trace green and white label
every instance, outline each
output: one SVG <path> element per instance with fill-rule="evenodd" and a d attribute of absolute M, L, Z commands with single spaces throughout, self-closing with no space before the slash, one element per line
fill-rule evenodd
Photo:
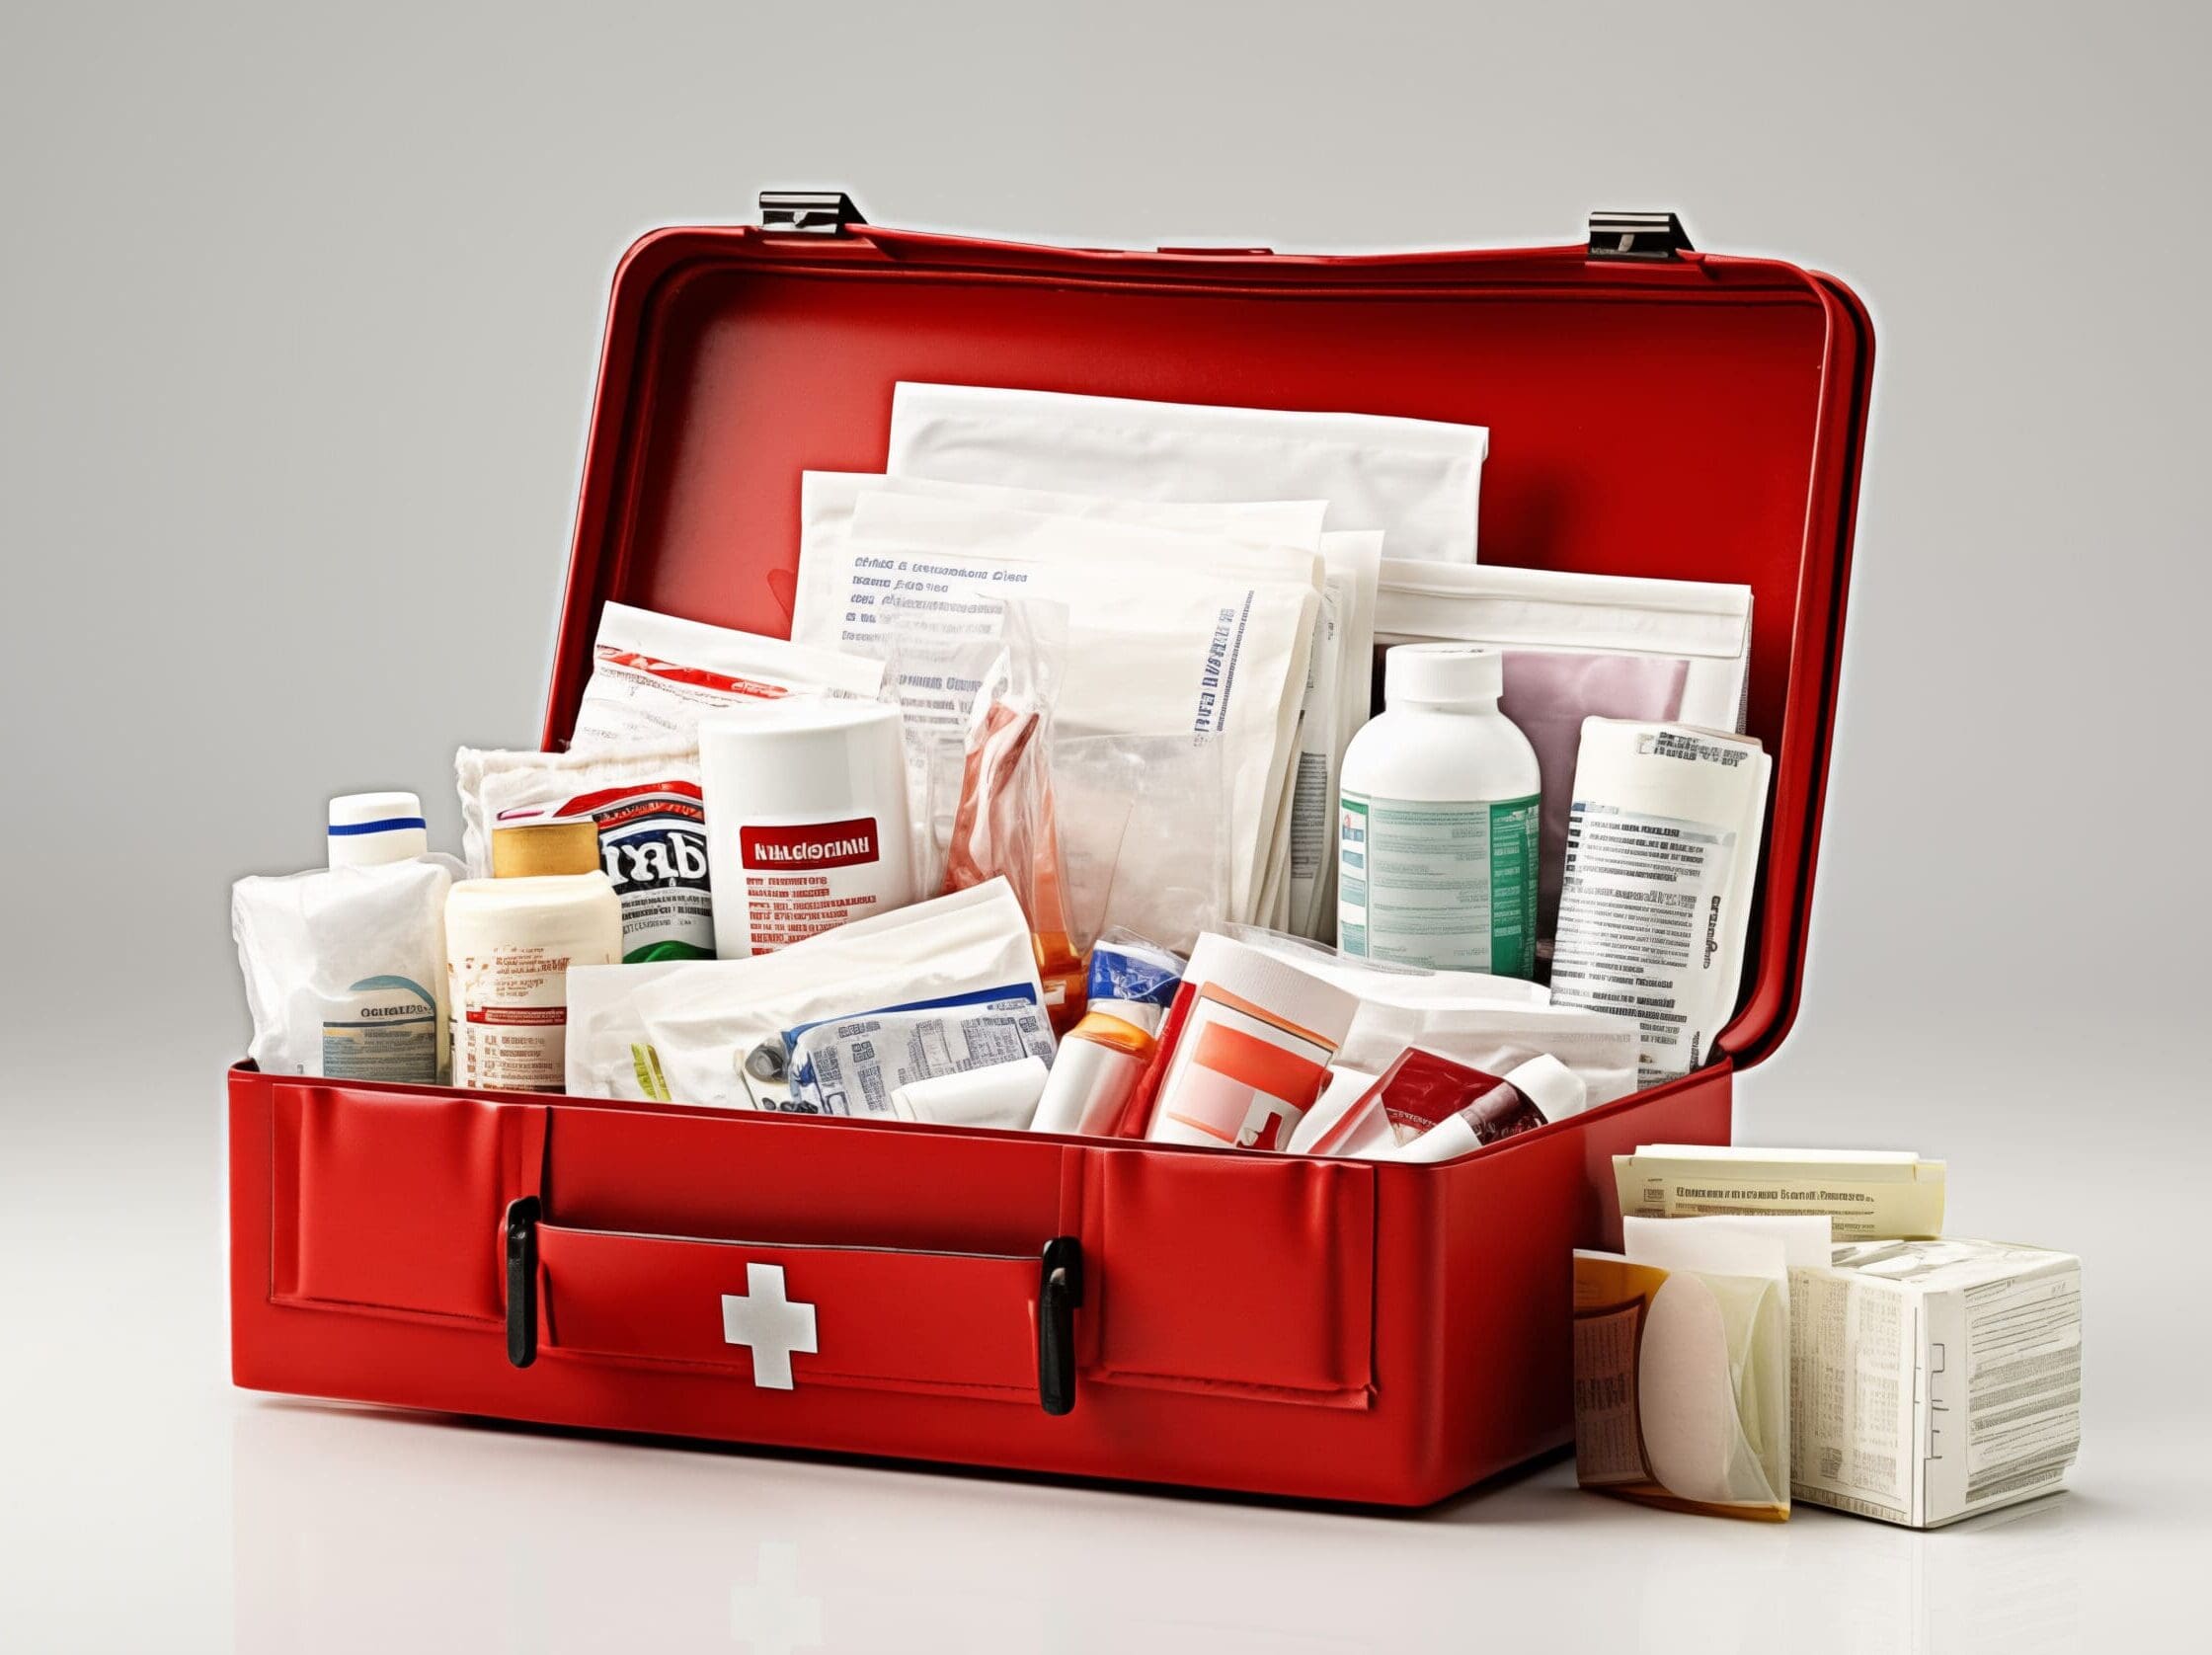
<path fill-rule="evenodd" d="M 1339 807 L 1339 946 L 1348 954 L 1438 970 L 1463 970 L 1529 979 L 1535 972 L 1539 800 L 1535 795 L 1511 800 L 1445 803 L 1394 800 L 1344 792 Z"/>

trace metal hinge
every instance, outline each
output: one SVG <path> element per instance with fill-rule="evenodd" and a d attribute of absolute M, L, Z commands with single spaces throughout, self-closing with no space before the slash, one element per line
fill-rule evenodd
<path fill-rule="evenodd" d="M 763 230 L 835 235 L 850 226 L 867 222 L 849 196 L 842 192 L 763 191 L 759 197 L 759 222 Z"/>
<path fill-rule="evenodd" d="M 1588 256 L 1592 261 L 1671 262 L 1695 248 L 1675 212 L 1595 211 L 1589 219 Z"/>

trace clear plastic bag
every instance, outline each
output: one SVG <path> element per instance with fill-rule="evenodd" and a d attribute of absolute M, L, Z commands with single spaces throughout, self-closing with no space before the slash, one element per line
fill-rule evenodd
<path fill-rule="evenodd" d="M 1051 769 L 1057 816 L 1063 826 L 1064 889 L 1076 939 L 1085 947 L 1110 927 L 1121 926 L 1186 954 L 1202 931 L 1223 929 L 1227 922 L 1232 871 L 1226 823 L 1228 783 L 1217 744 L 1178 733 L 1158 736 L 1107 735 L 1059 740 L 1052 749 Z"/>
<path fill-rule="evenodd" d="M 940 798 L 949 791 L 953 807 L 939 894 L 949 895 L 1002 876 L 1013 889 L 1031 925 L 1039 971 L 1056 1029 L 1064 1031 L 1079 1016 L 1084 997 L 1084 966 L 1066 903 L 1051 768 L 1053 695 L 1059 674 L 1059 654 L 1038 632 L 1030 605 L 1006 604 L 999 649 L 975 691 L 956 777 L 946 777 L 948 743 L 934 744 L 927 820 L 933 827 L 941 818 Z"/>

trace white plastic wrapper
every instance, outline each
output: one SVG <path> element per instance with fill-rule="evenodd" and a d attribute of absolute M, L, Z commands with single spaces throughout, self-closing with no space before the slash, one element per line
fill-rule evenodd
<path fill-rule="evenodd" d="M 789 1112 L 897 1117 L 894 1093 L 917 1083 L 1017 1063 L 1026 1058 L 1049 1062 L 1055 1048 L 1047 1009 L 1019 984 L 935 1001 L 921 1008 L 888 1010 L 823 1020 L 785 1031 Z"/>
<path fill-rule="evenodd" d="M 245 878 L 233 886 L 233 928 L 255 1032 L 247 1057 L 265 1072 L 404 1083 L 436 1084 L 447 1067 L 447 996 L 443 915 L 446 897 L 459 868 L 449 857 L 432 855 L 388 864 L 318 869 L 289 876 Z"/>
<path fill-rule="evenodd" d="M 1551 994 L 1547 986 L 1520 979 L 1464 971 L 1435 971 L 1349 955 L 1329 945 L 1264 928 L 1238 925 L 1228 928 L 1234 939 L 1273 954 L 1364 998 L 1407 1007 L 1479 1008 L 1550 1004 Z"/>
<path fill-rule="evenodd" d="M 522 822 L 590 818 L 597 828 L 602 864 L 622 904 L 625 959 L 629 964 L 715 956 L 703 797 L 696 746 L 680 745 L 635 751 L 603 749 L 546 753 L 461 748 L 456 754 L 457 787 L 462 811 L 464 859 L 471 879 L 492 876 L 491 829 Z"/>
<path fill-rule="evenodd" d="M 657 1052 L 649 1044 L 636 1004 L 637 993 L 654 983 L 696 962 L 678 960 L 619 965 L 572 966 L 566 974 L 567 1009 L 565 1052 L 565 1090 L 571 1095 L 638 1101 L 672 1101 Z"/>
<path fill-rule="evenodd" d="M 997 879 L 955 894 L 828 930 L 770 955 L 683 964 L 640 988 L 632 1001 L 645 1044 L 655 1052 L 672 1100 L 681 1104 L 781 1110 L 789 1107 L 788 1038 L 811 1024 L 895 1010 L 943 1009 L 949 1025 L 963 1018 L 960 1002 L 986 1003 L 996 1016 L 1003 1002 L 1025 998 L 1043 1018 L 1044 999 L 1027 921 L 1006 881 Z"/>
<path fill-rule="evenodd" d="M 1539 1056 L 1551 1055 L 1583 1081 L 1590 1108 L 1629 1095 L 1637 1086 L 1637 1025 L 1632 1019 L 1554 1004 L 1454 1004 L 1398 1005 L 1364 997 L 1334 1062 L 1344 1067 L 1381 1073 L 1407 1048 L 1419 1047 L 1493 1075 L 1501 1075 Z"/>
<path fill-rule="evenodd" d="M 882 663 L 610 602 L 603 605 L 594 647 L 594 663 L 571 738 L 571 748 L 695 745 L 700 718 L 797 694 L 838 694 L 871 699 L 881 690 Z"/>
<path fill-rule="evenodd" d="M 1315 552 L 1326 549 L 1321 529 L 1328 503 L 1317 499 L 1211 504 L 1168 503 L 867 473 L 806 471 L 801 476 L 801 543 L 793 634 L 797 638 L 801 619 L 819 634 L 826 613 L 856 607 L 838 582 L 837 561 L 853 535 L 854 518 L 862 499 L 880 495 L 917 497 L 952 503 L 985 513 L 1010 512 L 1100 520 L 1159 528 L 1256 546 L 1293 546 Z"/>
<path fill-rule="evenodd" d="M 1480 476 L 1489 434 L 1479 427 L 1384 416 L 1253 409 L 923 383 L 901 383 L 895 388 L 887 471 L 897 475 L 1070 491 L 1117 498 L 1190 502 L 1326 498 L 1328 529 L 1384 529 L 1395 556 L 1464 564 L 1475 561 Z"/>

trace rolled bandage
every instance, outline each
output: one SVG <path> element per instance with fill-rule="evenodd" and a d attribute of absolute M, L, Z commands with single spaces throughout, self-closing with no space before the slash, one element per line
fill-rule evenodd
<path fill-rule="evenodd" d="M 1037 1131 L 1091 1136 L 1110 1136 L 1157 1049 L 1153 1033 L 1123 1017 L 1092 1010 L 1063 1039 L 1031 1127 Z"/>
<path fill-rule="evenodd" d="M 917 1080 L 895 1088 L 889 1096 L 893 1112 L 899 1119 L 1018 1131 L 1029 1127 L 1048 1078 L 1047 1064 L 1033 1056 L 1011 1062 Z"/>

